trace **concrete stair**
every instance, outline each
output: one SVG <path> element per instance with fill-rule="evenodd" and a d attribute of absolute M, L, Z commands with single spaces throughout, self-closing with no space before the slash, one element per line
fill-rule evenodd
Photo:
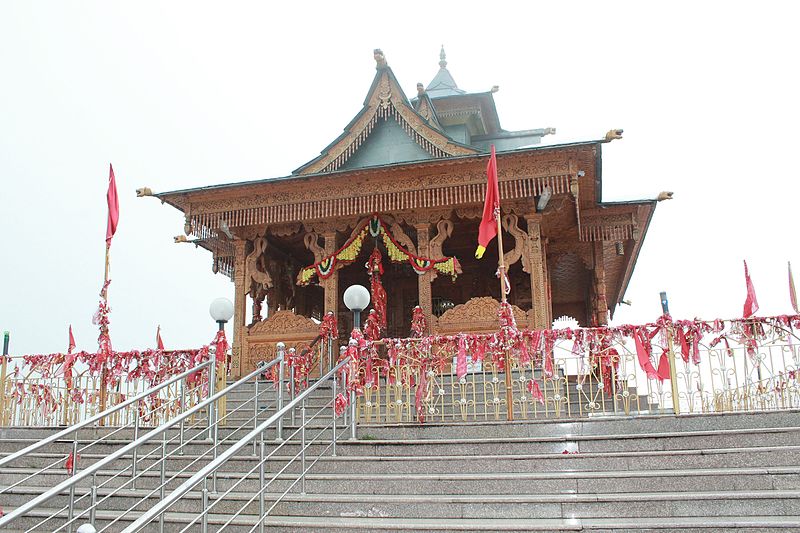
<path fill-rule="evenodd" d="M 306 493 L 301 495 L 298 483 L 275 507 L 267 520 L 268 530 L 289 532 L 398 531 L 737 531 L 800 531 L 800 411 L 705 415 L 604 417 L 532 421 L 361 425 L 357 441 L 347 441 L 347 428 L 338 427 L 337 457 L 322 456 L 306 478 Z M 250 530 L 257 520 L 258 502 L 248 502 L 260 485 L 257 473 L 243 475 L 257 463 L 250 445 L 217 472 L 217 492 L 210 495 L 209 529 L 236 532 Z M 157 467 L 141 476 L 136 489 L 124 488 L 109 498 L 97 511 L 96 527 L 112 524 L 107 531 L 119 531 L 159 500 L 160 471 Z M 276 453 L 267 463 L 268 479 L 276 476 L 266 489 L 268 506 L 296 481 L 299 468 L 295 463 L 275 476 L 300 449 L 296 437 L 279 444 L 267 434 L 267 451 Z M 24 479 L 38 468 L 63 460 L 70 450 L 71 440 L 50 445 L 0 473 L 0 488 Z M 167 465 L 168 490 L 174 488 L 211 459 L 207 440 L 187 445 L 183 455 L 171 458 Z M 67 477 L 62 467 L 0 495 L 0 504 L 7 512 Z M 165 516 L 165 531 L 179 531 L 197 517 L 203 506 L 200 490 L 193 490 Z M 47 428 L 0 429 L 0 454 L 7 454 L 54 430 Z M 227 438 L 218 451 L 230 446 L 243 431 L 234 428 L 254 413 L 245 391 L 228 400 L 228 407 L 244 405 L 219 435 Z M 132 434 L 124 430 L 81 454 L 83 468 L 129 442 Z M 130 477 L 117 472 L 131 461 L 124 458 L 98 473 L 99 500 Z M 67 495 L 58 496 L 40 510 L 14 522 L 8 531 L 25 531 L 67 503 Z M 330 438 L 329 417 L 315 419 L 307 429 L 307 438 L 319 434 L 323 441 L 308 448 L 310 461 L 322 452 Z M 331 389 L 322 389 L 306 403 L 309 415 L 331 398 Z M 272 395 L 259 408 L 261 421 L 271 410 Z M 85 436 L 87 441 L 112 429 L 95 428 Z M 285 437 L 298 428 L 300 411 L 293 426 L 286 420 Z M 153 458 L 140 458 L 139 471 L 153 464 Z M 155 443 L 138 454 L 156 451 L 160 458 L 160 443 Z M 78 495 L 89 495 L 88 483 L 78 488 Z M 53 531 L 50 523 L 34 531 Z M 121 511 L 139 505 L 122 518 Z M 201 531 L 197 523 L 188 531 Z"/>

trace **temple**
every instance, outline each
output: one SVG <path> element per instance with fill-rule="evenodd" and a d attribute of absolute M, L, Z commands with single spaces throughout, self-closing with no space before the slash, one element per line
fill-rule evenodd
<path fill-rule="evenodd" d="M 571 317 L 582 325 L 604 325 L 624 296 L 657 200 L 603 202 L 601 156 L 603 144 L 621 137 L 622 130 L 612 130 L 601 139 L 543 146 L 542 138 L 555 133 L 553 127 L 508 132 L 501 127 L 495 104 L 496 86 L 487 91 L 470 93 L 458 87 L 448 68 L 443 48 L 437 72 L 427 87 L 419 82 L 414 98 L 408 99 L 381 50 L 375 50 L 376 72 L 363 105 L 344 131 L 315 157 L 288 176 L 153 194 L 185 214 L 184 235 L 175 240 L 196 243 L 212 253 L 213 271 L 230 277 L 235 284 L 234 347 L 231 374 L 235 376 L 272 357 L 276 340 L 303 345 L 317 337 L 320 320 L 328 310 L 338 316 L 341 331 L 349 331 L 353 323 L 341 296 L 353 283 L 375 288 L 376 277 L 385 294 L 372 294 L 385 303 L 384 337 L 408 337 L 414 308 L 419 305 L 427 320 L 428 333 L 495 331 L 501 289 L 497 279 L 498 249 L 494 242 L 480 261 L 474 256 L 486 185 L 486 166 L 491 145 L 496 146 L 505 262 L 511 289 L 508 298 L 520 327 L 549 328 L 557 317 Z"/>

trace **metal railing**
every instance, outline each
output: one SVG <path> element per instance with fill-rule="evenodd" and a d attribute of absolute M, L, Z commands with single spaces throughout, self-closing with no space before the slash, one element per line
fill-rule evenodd
<path fill-rule="evenodd" d="M 209 366 L 209 394 L 204 400 L 141 436 L 136 433 L 132 442 L 112 452 L 78 472 L 74 471 L 71 477 L 0 517 L 0 529 L 36 509 L 40 508 L 58 495 L 68 494 L 68 503 L 41 520 L 31 530 L 47 527 L 47 531 L 70 531 L 83 519 L 95 524 L 96 514 L 105 502 L 125 489 L 136 489 L 137 482 L 153 477 L 157 478 L 154 485 L 132 506 L 115 514 L 99 531 L 105 531 L 147 502 L 149 498 L 166 496 L 167 487 L 203 460 L 212 461 L 217 458 L 219 446 L 236 439 L 236 433 L 259 423 L 259 402 L 268 389 L 258 390 L 258 378 L 277 364 L 283 374 L 284 362 L 282 356 L 264 365 L 222 390 L 213 392 L 215 367 L 212 360 L 203 364 Z M 241 405 L 218 417 L 216 405 L 250 380 L 255 380 L 255 394 Z M 252 415 L 241 422 L 238 427 L 226 426 L 227 436 L 219 439 L 219 426 L 248 408 L 251 400 L 253 404 Z M 199 444 L 203 450 L 193 457 L 186 455 L 187 447 Z M 74 432 L 76 428 L 70 428 L 47 440 L 52 442 L 61 435 Z M 21 452 L 37 450 L 47 443 L 38 443 Z M 278 405 L 282 404 L 283 386 L 278 386 Z M 180 464 L 168 472 L 167 465 L 170 460 Z M 115 469 L 113 465 L 121 460 L 125 465 Z M 187 372 L 175 378 L 184 378 L 192 372 Z M 76 497 L 78 487 L 85 493 Z M 114 409 L 123 409 L 122 404 Z M 91 419 L 82 424 L 91 424 Z"/>
<path fill-rule="evenodd" d="M 191 397 L 201 394 L 203 387 L 203 376 L 213 376 L 207 389 L 209 394 L 213 394 L 213 384 L 214 360 L 212 355 L 208 360 L 141 393 L 81 422 L 42 439 L 20 450 L 0 459 L 0 471 L 19 462 L 32 461 L 32 454 L 47 447 L 55 445 L 64 440 L 71 440 L 68 453 L 25 476 L 0 488 L 0 502 L 15 489 L 26 484 L 41 485 L 39 480 L 50 474 L 62 473 L 66 468 L 68 475 L 74 476 L 80 469 L 81 454 L 87 454 L 111 442 L 113 437 L 124 435 L 126 430 L 132 429 L 134 440 L 139 436 L 140 420 L 143 416 L 150 420 L 161 418 L 167 419 L 185 410 L 187 396 Z M 93 431 L 106 420 L 119 419 L 119 413 L 124 413 L 133 407 L 134 419 L 125 424 L 112 428 L 101 436 L 88 442 L 80 443 L 81 431 L 89 429 Z M 177 385 L 180 390 L 179 396 L 163 402 L 154 409 L 146 410 L 142 408 L 145 400 L 159 398 L 162 391 L 168 391 Z M 75 499 L 75 484 L 69 488 L 70 501 Z M 190 389 L 185 386 L 186 380 L 191 377 L 193 385 Z M 68 511 L 71 520 L 73 506 Z M 5 518 L 0 518 L 0 525 L 4 522 Z M 132 464 L 137 462 L 135 455 Z"/>
<path fill-rule="evenodd" d="M 222 502 L 233 504 L 226 497 L 250 477 L 258 475 L 258 490 L 247 491 L 249 498 L 235 511 L 227 510 L 218 514 L 225 521 L 215 529 L 223 530 L 235 521 L 245 520 L 251 531 L 263 531 L 265 519 L 284 497 L 299 484 L 301 493 L 305 493 L 305 478 L 310 469 L 330 450 L 331 456 L 336 456 L 337 418 L 344 413 L 336 413 L 337 397 L 341 394 L 336 375 L 350 362 L 348 357 L 342 360 L 327 373 L 222 453 L 213 461 L 202 468 L 122 531 L 126 533 L 138 532 L 156 521 L 163 525 L 165 513 L 201 484 L 201 509 L 193 519 L 181 525 L 181 532 L 199 530 L 205 533 L 209 530 L 209 517 Z M 245 456 L 253 463 L 247 471 L 239 473 L 228 489 L 210 501 L 216 474 L 230 459 Z M 273 426 L 280 427 L 281 420 L 298 406 L 300 410 L 300 424 L 285 439 L 269 445 L 273 448 L 267 452 L 267 430 Z M 326 383 L 331 383 L 330 394 L 312 415 L 307 414 L 307 401 Z M 273 495 L 272 501 L 267 502 L 267 492 L 281 476 L 289 476 L 288 485 L 282 492 Z M 342 429 L 342 433 L 349 433 L 349 439 L 356 440 L 356 421 L 351 400 L 349 426 Z M 281 464 L 278 452 L 289 450 L 292 445 L 300 447 Z M 276 462 L 274 474 L 267 480 L 266 468 L 269 461 Z M 330 421 L 321 426 L 311 424 L 323 418 L 327 410 L 331 413 Z M 322 447 L 315 456 L 311 456 L 309 449 L 313 445 Z M 299 472 L 289 474 L 291 467 L 299 463 Z M 257 515 L 247 509 L 257 503 L 258 508 Z"/>
<path fill-rule="evenodd" d="M 358 368 L 361 393 L 356 403 L 360 423 L 445 422 L 507 420 L 510 398 L 512 419 L 559 419 L 617 415 L 702 413 L 775 410 L 800 407 L 800 339 L 795 332 L 775 319 L 710 323 L 693 322 L 695 339 L 679 341 L 688 323 L 666 321 L 653 339 L 652 351 L 641 356 L 633 339 L 610 330 L 585 328 L 585 337 L 554 335 L 549 344 L 534 334 L 505 351 L 476 358 L 476 346 L 467 343 L 465 373 L 459 377 L 457 357 L 460 336 L 435 336 L 419 339 L 392 339 L 384 341 L 383 353 L 378 351 L 368 365 L 363 360 Z M 504 360 L 511 361 L 511 379 L 505 380 Z M 648 361 L 654 374 L 643 370 L 644 361 Z M 758 336 L 752 333 L 753 328 L 759 328 Z M 393 356 L 387 353 L 388 348 L 394 348 Z"/>
<path fill-rule="evenodd" d="M 114 386 L 108 386 L 103 390 L 101 374 L 91 372 L 84 363 L 77 363 L 68 374 L 64 372 L 63 354 L 51 354 L 47 356 L 5 356 L 0 359 L 0 426 L 19 427 L 69 426 L 90 418 L 109 406 L 118 404 L 155 386 L 159 380 L 178 373 L 195 365 L 205 347 L 199 350 L 181 350 L 130 352 L 139 355 Z M 136 414 L 131 404 L 127 404 L 130 408 L 115 411 L 113 416 L 106 417 L 102 422 L 106 425 L 119 425 L 131 422 Z M 163 390 L 161 398 L 154 398 L 154 404 L 178 396 L 177 388 L 173 390 Z M 164 376 L 153 376 L 140 370 L 146 366 L 165 370 Z M 84 352 L 72 354 L 75 359 L 89 356 Z"/>

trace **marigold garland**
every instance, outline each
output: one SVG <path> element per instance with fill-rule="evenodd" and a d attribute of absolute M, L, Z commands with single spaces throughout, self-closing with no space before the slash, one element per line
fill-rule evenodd
<path fill-rule="evenodd" d="M 397 263 L 408 262 L 419 276 L 433 269 L 451 277 L 454 281 L 461 272 L 461 267 L 456 257 L 435 258 L 427 258 L 418 256 L 410 252 L 394 239 L 379 215 L 374 215 L 369 220 L 365 221 L 359 231 L 337 251 L 317 262 L 300 270 L 297 276 L 297 285 L 308 285 L 315 276 L 322 280 L 328 279 L 338 267 L 350 264 L 356 260 L 368 235 L 376 238 L 380 237 L 387 250 L 387 254 L 390 260 Z"/>

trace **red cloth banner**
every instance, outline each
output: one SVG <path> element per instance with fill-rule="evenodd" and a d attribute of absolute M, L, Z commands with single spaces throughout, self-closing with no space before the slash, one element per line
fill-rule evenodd
<path fill-rule="evenodd" d="M 160 324 L 157 328 L 156 341 L 158 351 L 159 350 L 165 350 L 162 338 L 160 334 Z"/>
<path fill-rule="evenodd" d="M 487 184 L 483 214 L 479 227 L 478 246 L 474 255 L 478 259 L 482 258 L 488 244 L 497 234 L 497 221 L 499 217 L 500 206 L 499 201 L 499 190 L 495 149 L 494 145 L 491 146 L 491 155 L 487 167 Z"/>
<path fill-rule="evenodd" d="M 746 261 L 744 261 L 744 268 L 747 294 L 743 311 L 743 318 L 749 318 L 758 311 L 759 305 L 757 300 L 753 283 L 749 273 Z"/>
<path fill-rule="evenodd" d="M 111 246 L 111 241 L 116 231 L 119 217 L 119 206 L 115 178 L 113 168 L 110 163 L 109 183 L 107 192 L 108 214 L 107 229 L 106 240 L 107 246 Z"/>
<path fill-rule="evenodd" d="M 458 342 L 456 370 L 457 377 L 459 380 L 465 376 L 467 372 L 466 336 L 462 334 L 463 335 L 459 335 Z"/>

